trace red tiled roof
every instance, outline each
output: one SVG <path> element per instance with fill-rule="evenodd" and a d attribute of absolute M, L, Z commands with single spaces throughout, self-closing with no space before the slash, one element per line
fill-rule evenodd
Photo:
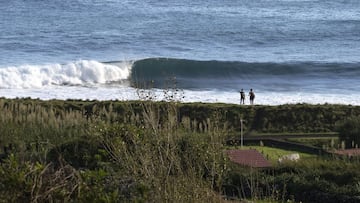
<path fill-rule="evenodd" d="M 360 156 L 360 149 L 345 149 L 343 150 L 336 150 L 333 152 L 340 155 L 355 156 Z"/>
<path fill-rule="evenodd" d="M 231 161 L 232 161 L 241 165 L 252 167 L 260 168 L 271 167 L 271 163 L 267 160 L 265 159 L 261 153 L 254 149 L 249 149 L 247 150 L 227 150 L 226 152 L 228 155 Z"/>

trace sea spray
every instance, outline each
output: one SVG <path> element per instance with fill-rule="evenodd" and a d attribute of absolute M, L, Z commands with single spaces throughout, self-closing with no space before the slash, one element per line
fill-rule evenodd
<path fill-rule="evenodd" d="M 128 79 L 131 69 L 131 63 L 125 62 L 118 63 L 115 65 L 102 63 L 91 60 L 81 60 L 75 62 L 64 64 L 33 65 L 24 65 L 16 67 L 6 67 L 0 69 L 0 88 L 13 88 L 17 89 L 40 88 L 53 85 L 60 86 L 64 85 L 71 86 L 84 86 L 124 81 Z"/>

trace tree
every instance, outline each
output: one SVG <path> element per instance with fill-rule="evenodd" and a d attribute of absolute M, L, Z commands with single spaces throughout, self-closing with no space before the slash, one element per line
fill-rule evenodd
<path fill-rule="evenodd" d="M 353 117 L 346 118 L 338 127 L 339 137 L 340 141 L 344 141 L 345 143 L 346 148 L 350 148 L 355 146 L 356 145 L 360 146 L 360 117 L 358 116 L 351 116 Z"/>

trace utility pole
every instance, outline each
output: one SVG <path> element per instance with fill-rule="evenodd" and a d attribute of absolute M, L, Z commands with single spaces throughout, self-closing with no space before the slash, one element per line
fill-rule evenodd
<path fill-rule="evenodd" d="M 240 137 L 241 135 L 240 139 L 241 145 L 240 143 L 242 149 L 243 147 L 243 121 L 245 120 L 241 119 L 240 120 Z"/>

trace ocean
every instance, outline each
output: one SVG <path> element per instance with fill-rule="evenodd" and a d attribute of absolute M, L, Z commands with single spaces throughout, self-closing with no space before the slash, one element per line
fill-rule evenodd
<path fill-rule="evenodd" d="M 43 100 L 58 99 L 107 100 L 136 100 L 140 99 L 173 100 L 184 102 L 215 102 L 239 104 L 240 100 L 239 90 L 243 89 L 247 94 L 251 88 L 255 93 L 255 104 L 274 105 L 303 103 L 316 104 L 339 104 L 360 105 L 360 0 L 225 0 L 221 1 L 213 0 L 61 0 L 0 0 L 0 97 L 11 98 L 38 98 Z M 248 95 L 245 101 L 249 105 Z"/>

